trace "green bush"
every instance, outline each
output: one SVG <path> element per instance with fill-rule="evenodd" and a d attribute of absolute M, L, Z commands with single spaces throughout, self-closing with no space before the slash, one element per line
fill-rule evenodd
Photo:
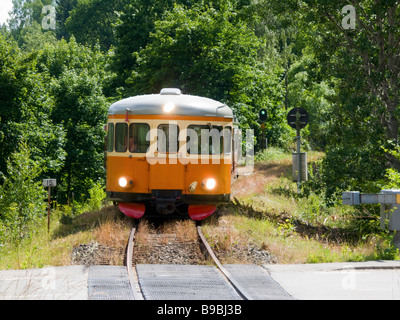
<path fill-rule="evenodd" d="M 90 198 L 88 200 L 84 208 L 88 211 L 93 211 L 101 209 L 103 205 L 104 200 L 106 197 L 105 189 L 104 188 L 104 184 L 100 182 L 98 182 L 94 184 L 94 185 L 89 191 Z"/>
<path fill-rule="evenodd" d="M 24 238 L 31 236 L 35 231 L 38 224 L 44 215 L 46 205 L 44 201 L 46 197 L 46 193 L 41 183 L 38 179 L 41 173 L 41 169 L 36 161 L 31 159 L 31 154 L 26 141 L 22 141 L 19 146 L 19 151 L 12 154 L 11 158 L 8 159 L 7 164 L 8 177 L 0 189 L 0 242 L 8 241 L 17 242 Z"/>

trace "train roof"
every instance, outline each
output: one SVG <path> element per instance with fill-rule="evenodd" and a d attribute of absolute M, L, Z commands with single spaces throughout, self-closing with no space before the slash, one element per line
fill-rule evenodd
<path fill-rule="evenodd" d="M 115 103 L 110 106 L 108 114 L 113 115 L 126 114 L 127 110 L 128 110 L 129 115 L 154 115 L 165 114 L 189 116 L 197 116 L 216 117 L 233 118 L 233 112 L 228 106 L 220 102 L 208 98 L 182 94 L 179 89 L 162 89 L 160 94 L 155 94 L 136 96 L 121 100 Z"/>

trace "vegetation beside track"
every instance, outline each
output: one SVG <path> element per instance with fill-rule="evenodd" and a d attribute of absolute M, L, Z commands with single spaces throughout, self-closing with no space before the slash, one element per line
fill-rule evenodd
<path fill-rule="evenodd" d="M 251 176 L 240 176 L 233 186 L 233 203 L 222 208 L 218 216 L 213 216 L 206 221 L 205 232 L 216 250 L 222 249 L 228 252 L 238 244 L 247 247 L 254 247 L 268 252 L 271 256 L 271 261 L 279 263 L 314 263 L 375 260 L 380 259 L 399 259 L 398 250 L 391 242 L 392 236 L 386 232 L 379 230 L 378 207 L 363 207 L 359 208 L 342 205 L 340 200 L 329 206 L 322 192 L 318 194 L 309 186 L 316 180 L 312 173 L 315 164 L 324 154 L 316 152 L 308 152 L 309 169 L 311 173 L 310 181 L 302 185 L 301 192 L 297 194 L 297 185 L 292 180 L 292 163 L 291 154 L 276 148 L 270 148 L 256 156 L 255 170 Z M 226 263 L 244 262 L 233 253 L 226 255 Z"/>
<path fill-rule="evenodd" d="M 391 235 L 378 229 L 379 206 L 355 208 L 341 206 L 337 200 L 344 190 L 357 190 L 364 193 L 376 193 L 385 188 L 399 189 L 400 183 L 400 89 L 400 44 L 400 1 L 352 1 L 350 14 L 346 14 L 347 1 L 212 0 L 14 0 L 8 21 L 0 27 L 0 268 L 22 268 L 70 263 L 71 252 L 76 245 L 92 243 L 88 248 L 97 248 L 97 233 L 114 234 L 127 224 L 117 215 L 111 218 L 97 207 L 105 180 L 103 153 L 107 109 L 113 102 L 136 95 L 160 92 L 160 88 L 181 88 L 182 92 L 211 98 L 225 103 L 233 109 L 242 129 L 254 129 L 255 151 L 259 151 L 266 138 L 270 146 L 289 149 L 296 134 L 287 123 L 287 112 L 294 107 L 303 107 L 309 114 L 309 125 L 301 131 L 303 150 L 315 149 L 324 151 L 323 159 L 313 164 L 314 173 L 298 195 L 290 177 L 290 154 L 273 147 L 257 155 L 256 172 L 250 177 L 241 177 L 234 187 L 235 205 L 220 208 L 220 220 L 209 219 L 211 237 L 215 237 L 215 246 L 236 248 L 231 257 L 246 250 L 272 253 L 279 262 L 315 262 L 337 260 L 392 259 L 398 256 L 397 250 L 391 243 Z M 63 207 L 54 212 L 49 236 L 45 216 L 45 192 L 40 181 L 49 177 L 58 179 L 53 195 Z M 225 224 L 231 226 L 233 236 L 221 240 L 218 228 L 227 232 Z M 269 112 L 264 125 L 257 120 L 257 114 L 264 108 Z M 50 5 L 57 16 L 43 14 L 44 5 Z M 43 24 L 48 18 L 56 27 L 45 28 Z M 99 223 L 104 215 L 113 222 Z M 311 162 L 321 156 L 309 154 Z"/>
<path fill-rule="evenodd" d="M 223 263 L 310 263 L 375 260 L 380 259 L 398 259 L 398 250 L 391 245 L 391 236 L 379 230 L 377 217 L 372 208 L 366 209 L 340 205 L 327 206 L 322 196 L 308 190 L 305 184 L 301 193 L 297 195 L 296 184 L 291 181 L 291 155 L 279 149 L 271 148 L 262 154 L 258 154 L 254 172 L 249 176 L 242 176 L 234 183 L 232 193 L 233 201 L 231 205 L 220 207 L 217 213 L 204 221 L 204 231 L 212 247 L 219 255 Z M 109 205 L 99 209 L 103 195 L 99 190 L 92 190 L 90 200 L 85 204 L 72 207 L 65 206 L 52 212 L 51 231 L 47 233 L 47 219 L 38 222 L 34 236 L 23 239 L 17 243 L 9 243 L 0 248 L 0 269 L 15 269 L 38 268 L 49 265 L 57 266 L 74 264 L 73 255 L 74 248 L 112 248 L 106 252 L 115 252 L 115 256 L 109 259 L 115 264 L 123 265 L 123 255 L 117 248 L 125 248 L 131 225 L 131 221 L 120 213 L 117 208 Z M 310 165 L 318 160 L 323 154 L 311 151 L 308 155 Z"/>
<path fill-rule="evenodd" d="M 47 221 L 42 221 L 37 227 L 37 231 L 33 237 L 30 237 L 15 244 L 7 244 L 0 251 L 0 269 L 18 269 L 41 268 L 47 266 L 62 266 L 74 264 L 72 255 L 74 248 L 82 247 L 86 245 L 88 249 L 95 247 L 99 244 L 104 247 L 115 249 L 125 248 L 127 239 L 128 239 L 131 225 L 131 221 L 120 213 L 117 208 L 111 206 L 107 206 L 101 209 L 85 212 L 72 217 L 69 213 L 69 208 L 64 207 L 62 210 L 52 211 L 52 220 L 50 232 L 47 232 Z M 110 260 L 119 265 L 123 265 L 123 254 L 121 257 L 120 250 L 115 250 L 117 257 L 109 257 Z"/>

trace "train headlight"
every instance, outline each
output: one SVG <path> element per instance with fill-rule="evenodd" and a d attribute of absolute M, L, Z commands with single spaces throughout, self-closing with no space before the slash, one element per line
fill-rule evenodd
<path fill-rule="evenodd" d="M 212 178 L 208 179 L 203 182 L 203 184 L 205 188 L 205 189 L 209 190 L 213 190 L 216 186 L 216 180 Z"/>
<path fill-rule="evenodd" d="M 120 187 L 124 188 L 129 187 L 133 185 L 133 180 L 132 180 L 129 178 L 125 177 L 121 177 L 120 179 L 119 177 L 118 183 Z"/>
<path fill-rule="evenodd" d="M 128 184 L 128 182 L 126 178 L 125 177 L 121 177 L 118 181 L 118 183 L 120 187 L 125 188 Z"/>

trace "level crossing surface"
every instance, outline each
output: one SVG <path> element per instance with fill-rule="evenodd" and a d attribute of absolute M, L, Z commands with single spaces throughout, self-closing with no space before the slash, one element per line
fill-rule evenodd
<path fill-rule="evenodd" d="M 255 300 L 281 300 L 285 299 L 312 300 L 400 300 L 400 261 L 371 261 L 364 262 L 313 264 L 273 265 L 254 266 L 250 265 L 226 265 L 227 270 L 245 287 Z M 41 269 L 0 271 L 0 300 L 121 300 L 125 299 L 132 300 L 134 296 L 130 291 L 128 278 L 125 267 L 105 266 L 71 266 L 69 267 L 49 267 Z M 218 287 L 218 293 L 224 299 L 239 299 L 228 287 L 224 290 L 223 280 L 210 265 L 203 268 L 190 270 L 191 266 L 168 265 L 154 266 L 138 265 L 137 272 L 144 285 L 145 298 L 155 300 L 159 290 L 163 295 L 163 299 L 173 299 L 172 295 L 168 296 L 168 290 L 174 280 L 176 285 L 186 287 L 180 293 L 187 296 L 180 297 L 181 300 L 199 299 L 203 299 L 209 285 L 211 291 Z M 204 291 L 190 298 L 191 292 L 185 285 L 190 282 Z M 191 272 L 191 278 L 181 271 Z M 216 296 L 214 291 L 214 295 L 209 295 L 212 301 Z M 210 276 L 216 283 L 210 283 Z"/>

